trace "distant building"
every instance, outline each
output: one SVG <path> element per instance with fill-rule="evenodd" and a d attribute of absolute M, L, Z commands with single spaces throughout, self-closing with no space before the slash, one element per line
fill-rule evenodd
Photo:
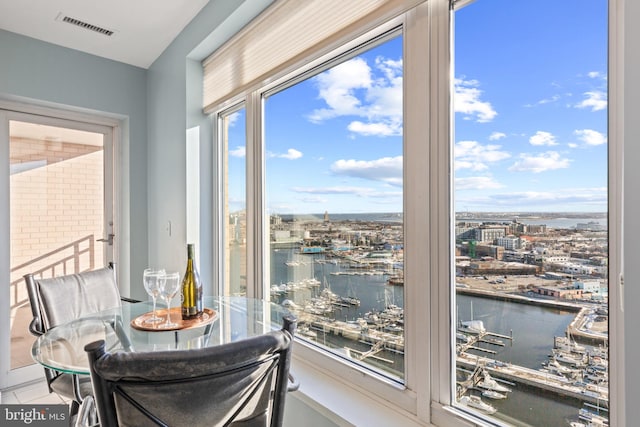
<path fill-rule="evenodd" d="M 561 299 L 583 299 L 583 289 L 580 289 L 573 286 L 542 286 L 537 288 L 533 291 L 541 295 Z"/>
<path fill-rule="evenodd" d="M 472 261 L 467 265 L 457 265 L 457 270 L 462 273 L 469 276 L 480 275 L 480 276 L 489 275 L 534 275 L 540 272 L 538 266 L 512 262 L 490 261 Z"/>
<path fill-rule="evenodd" d="M 504 259 L 504 247 L 500 246 L 492 245 L 476 245 L 476 257 L 490 257 L 496 260 L 500 261 Z"/>
<path fill-rule="evenodd" d="M 500 237 L 496 239 L 496 245 L 503 247 L 508 250 L 516 250 L 522 248 L 522 241 L 518 236 L 510 236 Z"/>
<path fill-rule="evenodd" d="M 455 236 L 457 240 L 471 240 L 475 238 L 475 228 L 477 227 L 470 226 L 466 224 L 459 224 L 455 227 Z"/>
<path fill-rule="evenodd" d="M 482 226 L 474 230 L 475 234 L 475 239 L 479 242 L 494 242 L 497 238 L 505 237 L 507 226 Z"/>
<path fill-rule="evenodd" d="M 582 289 L 585 293 L 588 292 L 594 294 L 601 294 L 601 282 L 598 280 L 584 280 L 586 281 L 575 282 L 575 286 L 580 289 Z"/>
<path fill-rule="evenodd" d="M 606 225 L 602 225 L 597 222 L 593 221 L 591 221 L 587 223 L 578 223 L 576 227 L 577 230 L 594 231 L 604 231 L 608 230 Z"/>
<path fill-rule="evenodd" d="M 547 231 L 547 226 L 545 225 L 529 225 L 527 226 L 527 230 L 526 232 L 530 234 L 545 234 Z"/>

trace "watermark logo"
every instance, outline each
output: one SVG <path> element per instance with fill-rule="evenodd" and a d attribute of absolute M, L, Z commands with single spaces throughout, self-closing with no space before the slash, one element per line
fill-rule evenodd
<path fill-rule="evenodd" d="M 69 407 L 63 404 L 49 405 L 8 404 L 0 404 L 0 427 L 30 426 L 39 427 L 63 427 L 69 425 Z"/>

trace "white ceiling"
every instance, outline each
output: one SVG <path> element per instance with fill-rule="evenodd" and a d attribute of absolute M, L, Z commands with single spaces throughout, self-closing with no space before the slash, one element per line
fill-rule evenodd
<path fill-rule="evenodd" d="M 0 28 L 12 32 L 102 57 L 144 68 L 148 68 L 183 29 L 210 0 L 0 0 Z M 61 21 L 66 16 L 102 28 L 113 31 L 113 35 L 109 36 Z"/>

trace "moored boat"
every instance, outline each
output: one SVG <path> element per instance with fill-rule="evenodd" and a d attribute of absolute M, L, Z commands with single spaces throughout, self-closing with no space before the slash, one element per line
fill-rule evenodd
<path fill-rule="evenodd" d="M 483 371 L 483 379 L 477 383 L 477 386 L 484 389 L 491 390 L 498 392 L 504 393 L 511 392 L 509 388 L 500 384 L 492 377 L 490 375 L 487 371 Z"/>
<path fill-rule="evenodd" d="M 482 396 L 496 400 L 506 399 L 506 394 L 500 393 L 494 390 L 486 390 L 482 392 Z"/>
<path fill-rule="evenodd" d="M 472 408 L 477 409 L 487 414 L 492 414 L 496 412 L 496 408 L 489 404 L 483 401 L 477 396 L 472 395 L 468 396 L 462 396 L 459 401 L 459 403 L 465 406 Z"/>

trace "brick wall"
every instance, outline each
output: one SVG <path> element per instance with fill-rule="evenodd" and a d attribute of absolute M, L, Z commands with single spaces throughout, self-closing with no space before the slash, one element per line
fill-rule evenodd
<path fill-rule="evenodd" d="M 12 172 L 10 180 L 11 249 L 11 284 L 20 284 L 12 293 L 13 304 L 26 298 L 22 289 L 22 276 L 27 273 L 33 273 L 50 266 L 55 265 L 42 273 L 43 277 L 88 270 L 102 265 L 104 244 L 94 240 L 103 237 L 103 147 L 59 142 L 29 140 L 22 138 L 12 138 L 10 148 Z"/>

